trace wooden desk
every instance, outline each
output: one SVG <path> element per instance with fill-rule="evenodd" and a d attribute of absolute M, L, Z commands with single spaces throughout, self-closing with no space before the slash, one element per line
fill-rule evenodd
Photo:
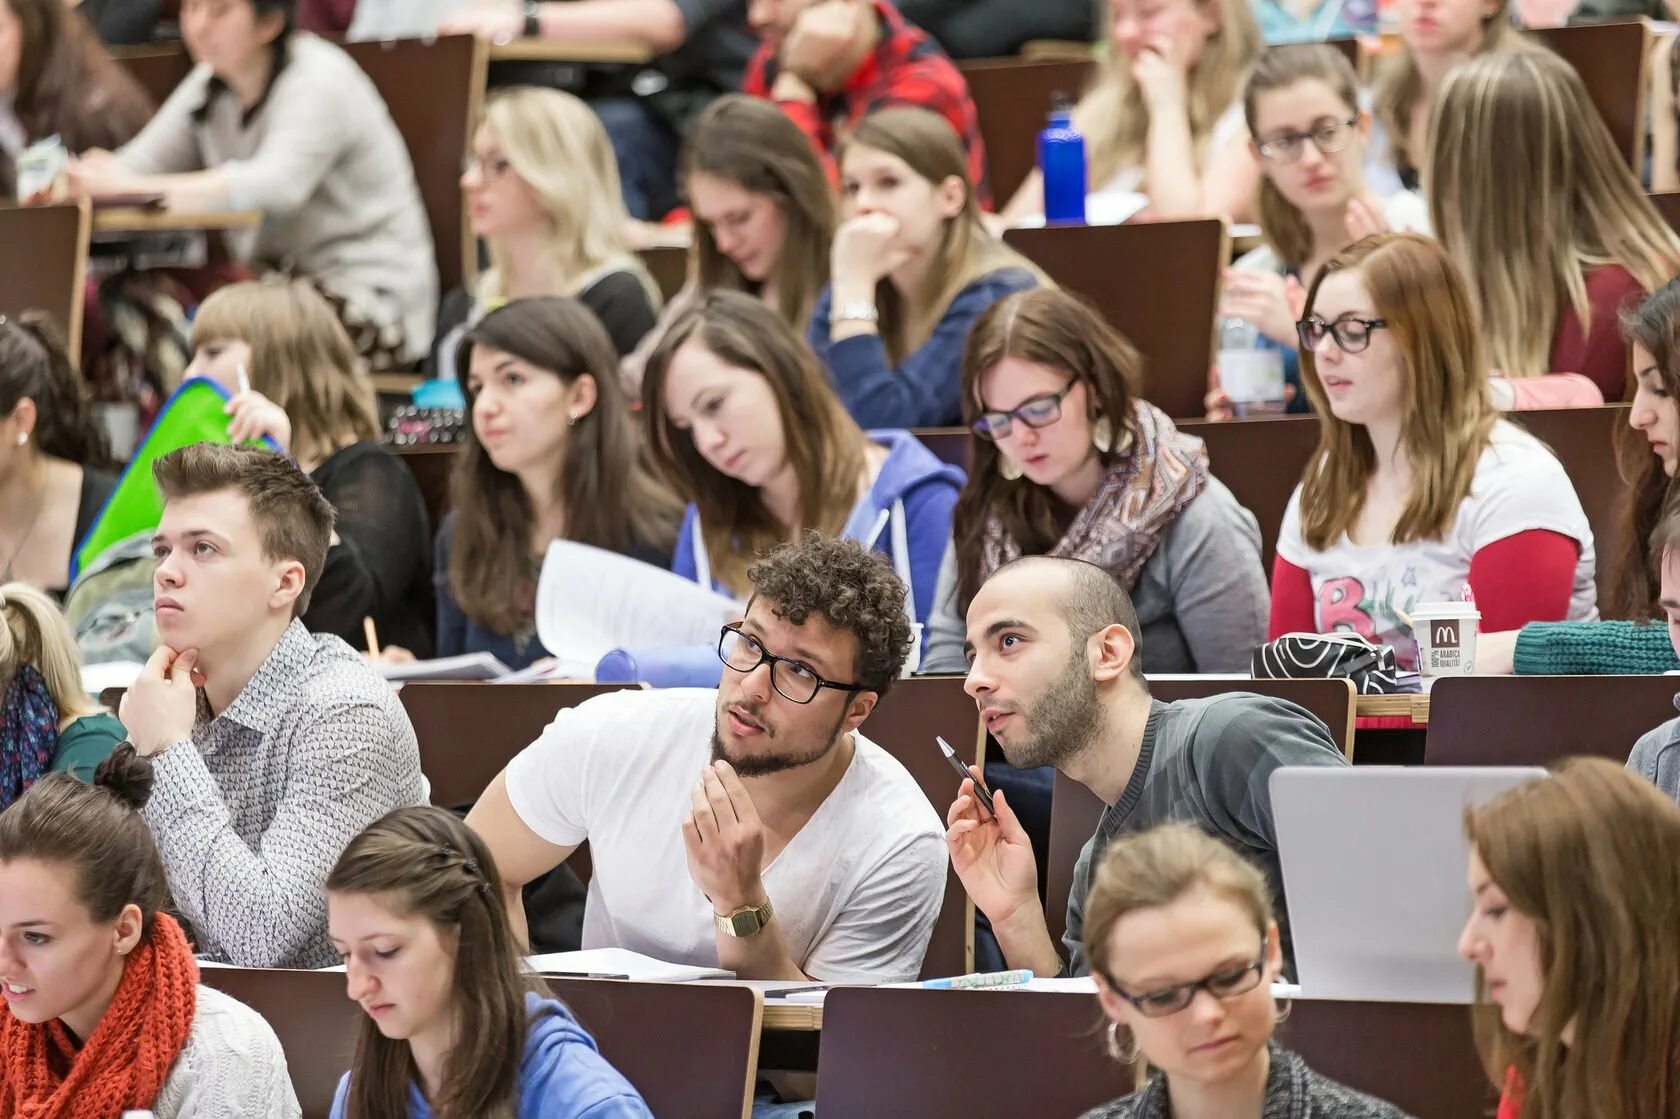
<path fill-rule="evenodd" d="M 489 61 L 494 62 L 581 62 L 643 64 L 652 60 L 653 52 L 644 45 L 626 42 L 595 42 L 568 40 L 521 38 L 503 43 L 492 43 L 489 48 Z"/>
<path fill-rule="evenodd" d="M 1429 722 L 1430 696 L 1425 693 L 1406 693 L 1390 695 L 1365 695 L 1356 697 L 1356 714 L 1360 717 L 1409 717 L 1416 725 L 1425 725 Z"/>
<path fill-rule="evenodd" d="M 98 233 L 136 233 L 145 232 L 224 231 L 251 229 L 262 223 L 262 211 L 247 210 L 192 212 L 119 207 L 95 210 L 93 214 L 93 232 Z"/>
<path fill-rule="evenodd" d="M 791 1004 L 782 1000 L 765 998 L 761 1025 L 764 1030 L 814 1032 L 822 1030 L 823 1010 L 822 1005 Z"/>

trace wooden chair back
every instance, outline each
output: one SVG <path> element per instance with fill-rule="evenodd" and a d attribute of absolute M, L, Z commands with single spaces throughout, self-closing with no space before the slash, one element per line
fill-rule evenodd
<path fill-rule="evenodd" d="M 1030 60 L 1009 58 L 963 61 L 958 63 L 975 105 L 982 139 L 985 145 L 990 185 L 995 206 L 1002 208 L 1037 165 L 1036 141 L 1046 122 L 1055 95 L 1065 95 L 1070 103 L 1078 100 L 1095 71 L 1095 63 L 1088 58 Z"/>
<path fill-rule="evenodd" d="M 1543 766 L 1572 755 L 1600 756 L 1625 763 L 1638 737 L 1676 716 L 1675 702 L 1680 680 L 1659 676 L 1473 676 L 1440 678 L 1431 689 L 1429 721 L 1425 741 L 1425 765 Z"/>
<path fill-rule="evenodd" d="M 0 270 L 0 315 L 13 316 L 35 308 L 48 312 L 65 335 L 71 360 L 79 361 L 91 218 L 85 203 L 21 207 L 0 207 L 0 241 L 9 263 Z"/>

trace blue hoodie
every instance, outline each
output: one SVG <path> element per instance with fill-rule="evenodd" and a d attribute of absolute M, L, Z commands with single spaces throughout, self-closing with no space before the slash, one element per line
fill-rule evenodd
<path fill-rule="evenodd" d="M 599 1053 L 593 1040 L 559 1001 L 529 991 L 525 996 L 529 1022 L 522 1062 L 518 1074 L 518 1119 L 652 1119 L 652 1114 L 635 1089 Z M 351 1074 L 347 1072 L 340 1082 L 331 1111 L 331 1119 L 345 1119 Z M 432 1114 L 417 1085 L 410 1088 L 409 1119 L 428 1119 Z"/>
<path fill-rule="evenodd" d="M 943 463 L 907 430 L 878 430 L 867 433 L 871 441 L 889 450 L 871 490 L 861 498 L 850 514 L 842 536 L 871 544 L 891 557 L 895 569 L 910 589 L 916 623 L 925 624 L 933 608 L 939 566 L 951 538 L 952 509 L 966 477 L 960 468 Z M 702 565 L 709 579 L 711 565 L 704 555 L 697 509 L 690 504 L 677 538 L 671 571 L 700 582 Z M 885 525 L 880 524 L 882 512 L 888 513 Z M 714 581 L 714 589 L 728 593 Z"/>

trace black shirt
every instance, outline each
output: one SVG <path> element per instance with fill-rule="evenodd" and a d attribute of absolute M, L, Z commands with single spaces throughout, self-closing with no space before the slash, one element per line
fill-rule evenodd
<path fill-rule="evenodd" d="M 424 503 L 410 470 L 382 445 L 359 441 L 334 453 L 312 471 L 312 476 L 337 512 L 336 531 L 341 542 L 329 549 L 326 564 L 302 620 L 310 631 L 335 634 L 360 650 L 366 645 L 362 618 L 373 618 L 381 644 L 400 645 L 422 658 L 431 656 L 433 610 L 430 527 Z"/>

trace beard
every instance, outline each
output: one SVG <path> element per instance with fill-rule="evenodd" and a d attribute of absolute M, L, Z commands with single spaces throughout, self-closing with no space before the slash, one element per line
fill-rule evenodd
<path fill-rule="evenodd" d="M 1100 725 L 1100 707 L 1087 655 L 1081 646 L 1070 656 L 1062 672 L 1024 713 L 1025 737 L 1014 745 L 998 740 L 1011 767 L 1026 769 L 1049 765 L 1062 768 L 1065 762 L 1086 748 L 1095 737 Z"/>
<path fill-rule="evenodd" d="M 803 735 L 790 739 L 786 749 L 778 748 L 769 753 L 736 755 L 730 753 L 724 743 L 721 732 L 722 713 L 715 715 L 710 754 L 712 761 L 726 761 L 741 778 L 760 777 L 795 769 L 820 761 L 830 753 L 838 740 L 838 731 L 846 718 L 843 712 L 824 733 L 817 735 Z M 777 737 L 766 723 L 764 736 L 773 744 Z M 762 719 L 760 712 L 752 711 L 751 716 L 756 719 Z"/>

